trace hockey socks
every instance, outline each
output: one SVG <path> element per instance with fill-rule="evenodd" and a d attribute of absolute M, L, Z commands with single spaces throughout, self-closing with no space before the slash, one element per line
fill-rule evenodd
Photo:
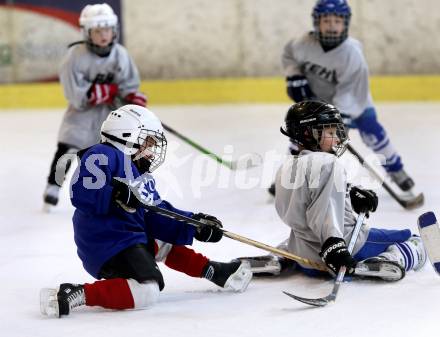
<path fill-rule="evenodd" d="M 134 308 L 134 299 L 128 283 L 126 279 L 118 278 L 100 281 L 97 281 L 91 284 L 84 284 L 85 300 L 85 304 L 88 306 L 99 306 L 110 309 L 127 309 Z"/>
<path fill-rule="evenodd" d="M 89 306 L 99 306 L 110 309 L 119 309 L 146 308 L 151 306 L 157 302 L 160 292 L 158 283 L 154 280 L 147 281 L 140 283 L 133 279 L 116 278 L 101 281 L 97 281 L 92 284 L 84 284 L 85 298 L 85 304 Z"/>
<path fill-rule="evenodd" d="M 186 274 L 193 277 L 202 277 L 203 271 L 209 260 L 208 258 L 201 254 L 197 253 L 193 250 L 185 246 L 176 246 L 174 245 L 171 249 L 166 258 L 164 262 L 166 266 L 172 269 Z"/>
<path fill-rule="evenodd" d="M 164 261 L 167 266 L 177 271 L 179 271 L 193 277 L 199 277 L 207 279 L 221 287 L 231 289 L 234 291 L 244 291 L 247 287 L 252 277 L 252 273 L 248 263 L 234 262 L 226 263 L 211 261 L 203 255 L 185 246 L 173 246 Z"/>
<path fill-rule="evenodd" d="M 396 243 L 388 247 L 388 248 L 385 252 L 380 254 L 379 256 L 391 261 L 397 262 L 401 266 L 407 271 L 412 270 L 418 271 L 422 268 L 426 261 L 426 252 L 424 248 L 420 237 L 416 236 L 412 236 L 407 241 L 403 242 Z"/>

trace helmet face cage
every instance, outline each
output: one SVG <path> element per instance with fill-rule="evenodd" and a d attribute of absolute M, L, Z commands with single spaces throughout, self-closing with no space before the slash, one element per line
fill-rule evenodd
<path fill-rule="evenodd" d="M 341 123 L 330 123 L 326 124 L 320 124 L 315 126 L 311 126 L 311 132 L 313 136 L 316 146 L 315 151 L 322 150 L 319 144 L 323 141 L 323 137 L 330 138 L 337 138 L 337 143 L 332 146 L 332 153 L 338 157 L 340 157 L 345 151 L 347 147 L 349 139 L 344 125 Z M 323 132 L 327 129 L 334 129 L 335 133 L 330 137 L 327 136 L 327 133 Z"/>
<path fill-rule="evenodd" d="M 350 22 L 351 14 L 351 10 L 345 0 L 320 0 L 316 5 L 312 13 L 314 29 L 314 33 L 315 37 L 319 40 L 322 46 L 329 48 L 333 48 L 337 46 L 343 42 L 348 36 L 348 31 Z M 321 33 L 319 28 L 320 22 L 321 17 L 327 16 L 329 15 L 335 15 L 339 17 L 343 18 L 345 27 L 342 33 L 337 35 L 335 34 L 325 34 Z"/>
<path fill-rule="evenodd" d="M 165 159 L 167 146 L 167 142 L 166 138 L 163 133 L 146 129 L 142 129 L 139 134 L 138 139 L 139 149 L 139 153 L 134 155 L 134 161 L 140 166 L 139 169 L 143 172 L 147 172 L 151 173 L 163 163 Z"/>
<path fill-rule="evenodd" d="M 97 45 L 93 43 L 91 36 L 91 32 L 90 31 L 94 28 L 87 29 L 86 33 L 85 31 L 86 37 L 86 44 L 88 49 L 95 54 L 104 57 L 109 55 L 115 43 L 118 39 L 118 27 L 117 25 L 115 26 L 107 26 L 112 28 L 113 36 L 112 40 L 111 41 L 107 46 L 103 47 Z M 102 27 L 93 27 L 96 28 L 104 28 Z"/>
<path fill-rule="evenodd" d="M 79 21 L 80 27 L 82 28 L 85 41 L 88 49 L 99 56 L 104 57 L 109 55 L 115 42 L 118 38 L 118 19 L 113 10 L 108 4 L 97 4 L 93 5 L 88 5 L 82 10 Z M 101 47 L 93 43 L 91 36 L 91 29 L 95 28 L 111 28 L 113 35 L 111 42 L 106 47 Z"/>

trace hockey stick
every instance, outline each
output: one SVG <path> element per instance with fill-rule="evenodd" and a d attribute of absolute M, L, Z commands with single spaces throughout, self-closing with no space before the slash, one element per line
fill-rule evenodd
<path fill-rule="evenodd" d="M 266 244 L 248 238 L 231 232 L 221 228 L 223 235 L 231 239 L 265 250 L 274 254 L 280 256 L 296 261 L 322 271 L 328 271 L 328 269 L 322 264 L 295 255 L 288 252 Z M 175 220 L 184 222 L 198 228 L 198 227 L 202 227 L 207 225 L 202 222 L 175 212 L 152 205 L 147 202 L 145 196 L 141 194 L 138 188 L 139 182 L 136 181 L 132 182 L 121 178 L 112 178 L 127 185 L 130 189 L 130 190 L 140 202 L 143 208 L 161 215 L 166 216 Z"/>
<path fill-rule="evenodd" d="M 196 143 L 190 139 L 164 123 L 162 123 L 164 129 L 182 140 L 191 146 L 203 153 L 209 156 L 218 162 L 218 163 L 223 165 L 232 170 L 243 169 L 248 169 L 254 167 L 260 166 L 262 163 L 262 159 L 260 155 L 256 153 L 246 155 L 246 157 L 239 160 L 232 161 L 228 161 L 223 159 L 209 150 Z M 257 163 L 254 162 L 257 157 Z"/>
<path fill-rule="evenodd" d="M 232 170 L 243 169 L 249 169 L 255 167 L 261 166 L 263 160 L 261 156 L 257 153 L 249 154 L 239 160 L 232 161 L 228 161 L 223 159 L 219 156 L 207 149 L 198 144 L 161 121 L 161 123 L 164 129 L 175 136 L 201 152 L 209 156 L 215 160 L 219 163 Z M 114 99 L 112 109 L 116 109 L 128 103 L 121 97 L 118 96 Z M 258 161 L 255 164 L 254 161 Z"/>
<path fill-rule="evenodd" d="M 365 161 L 363 157 L 353 148 L 351 144 L 348 144 L 347 148 L 351 154 L 352 154 L 357 158 L 361 165 L 363 165 L 374 177 L 376 179 L 381 182 L 383 187 L 391 196 L 394 199 L 404 208 L 408 210 L 414 209 L 419 207 L 423 205 L 424 201 L 424 196 L 422 192 L 419 195 L 406 198 L 403 196 L 399 196 L 380 175 L 369 163 Z"/>
<path fill-rule="evenodd" d="M 342 266 L 339 271 L 335 280 L 333 288 L 330 294 L 326 296 L 321 298 L 311 299 L 300 297 L 290 293 L 283 291 L 283 293 L 299 301 L 312 306 L 321 307 L 325 306 L 330 303 L 335 301 L 337 294 L 342 283 L 346 272 L 346 267 Z M 348 252 L 351 254 L 353 250 L 361 229 L 365 215 L 362 211 L 357 218 L 356 224 L 351 237 L 348 248 Z"/>
<path fill-rule="evenodd" d="M 432 212 L 427 212 L 418 217 L 418 226 L 421 237 L 429 259 L 437 274 L 440 275 L 440 228 L 437 222 L 436 215 Z"/>

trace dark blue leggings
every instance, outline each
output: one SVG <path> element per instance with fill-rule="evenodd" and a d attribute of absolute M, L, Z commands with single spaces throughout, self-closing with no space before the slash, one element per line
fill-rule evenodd
<path fill-rule="evenodd" d="M 409 229 L 399 230 L 391 230 L 383 229 L 371 228 L 368 235 L 367 239 L 365 243 L 359 251 L 353 256 L 357 261 L 361 261 L 368 258 L 376 256 L 386 251 L 389 246 L 397 243 L 401 243 L 407 240 L 411 237 L 411 232 Z M 313 269 L 301 267 L 300 265 L 297 265 L 296 269 L 301 271 L 305 274 L 312 277 L 317 277 L 328 276 L 328 273 L 320 271 Z"/>
<path fill-rule="evenodd" d="M 361 261 L 368 258 L 372 257 L 377 256 L 387 250 L 390 245 L 403 242 L 407 240 L 411 237 L 411 232 L 409 229 L 399 230 L 390 230 L 384 229 L 370 228 L 369 234 L 365 243 L 361 249 L 353 256 L 357 261 Z"/>
<path fill-rule="evenodd" d="M 385 130 L 377 118 L 377 115 L 374 107 L 369 107 L 356 119 L 352 120 L 348 127 L 351 128 L 357 128 L 359 131 L 363 142 L 376 153 L 384 156 L 386 160 L 384 167 L 388 172 L 395 172 L 401 170 L 403 166 L 400 156 L 392 145 Z"/>

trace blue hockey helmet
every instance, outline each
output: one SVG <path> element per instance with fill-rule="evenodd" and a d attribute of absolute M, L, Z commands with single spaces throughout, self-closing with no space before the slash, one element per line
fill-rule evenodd
<path fill-rule="evenodd" d="M 351 9 L 346 0 L 318 0 L 316 4 L 313 9 L 312 13 L 314 29 L 314 33 L 320 42 L 322 46 L 326 49 L 331 49 L 336 47 L 342 43 L 348 36 L 348 31 L 351 15 Z M 342 17 L 344 19 L 345 27 L 344 31 L 340 34 L 336 35 L 333 33 L 324 33 L 319 30 L 320 19 L 322 16 L 331 15 L 331 14 Z"/>

